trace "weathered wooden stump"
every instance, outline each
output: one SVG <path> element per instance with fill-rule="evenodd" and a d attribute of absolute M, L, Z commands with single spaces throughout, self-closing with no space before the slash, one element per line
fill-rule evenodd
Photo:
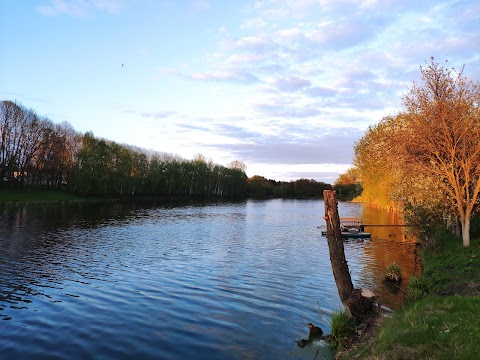
<path fill-rule="evenodd" d="M 342 303 L 351 316 L 358 320 L 364 317 L 373 311 L 373 307 L 375 296 L 372 292 L 366 289 L 354 289 L 344 251 L 344 244 L 341 238 L 340 221 L 338 213 L 338 205 L 336 199 L 336 192 L 333 190 L 324 190 L 325 218 L 327 226 L 327 239 L 332 267 L 333 274 Z"/>

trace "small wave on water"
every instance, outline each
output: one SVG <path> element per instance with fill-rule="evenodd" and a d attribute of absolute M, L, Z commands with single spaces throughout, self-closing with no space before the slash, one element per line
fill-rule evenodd
<path fill-rule="evenodd" d="M 295 341 L 308 335 L 307 322 L 313 322 L 328 332 L 330 314 L 341 307 L 331 270 L 327 245 L 317 228 L 323 212 L 323 201 L 273 200 L 207 204 L 200 206 L 154 206 L 141 208 L 125 205 L 90 205 L 43 208 L 4 209 L 1 218 L 0 243 L 0 320 L 0 348 L 5 357 L 19 359 L 43 358 L 162 359 L 307 359 L 319 354 L 324 358 L 332 358 L 333 354 L 325 343 L 300 349 Z M 375 269 L 376 253 L 360 245 L 346 248 L 354 279 L 369 285 L 375 284 Z"/>

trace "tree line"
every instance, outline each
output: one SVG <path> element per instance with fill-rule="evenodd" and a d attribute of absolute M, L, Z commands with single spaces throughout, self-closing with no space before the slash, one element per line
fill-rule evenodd
<path fill-rule="evenodd" d="M 402 110 L 395 115 L 386 117 L 368 129 L 355 146 L 354 169 L 363 188 L 359 201 L 383 206 L 394 206 L 403 210 L 407 220 L 421 223 L 425 239 L 434 241 L 433 230 L 443 224 L 462 236 L 464 248 L 470 246 L 470 220 L 477 213 L 479 206 L 480 178 L 480 83 L 475 83 L 464 75 L 464 68 L 457 70 L 435 62 L 433 57 L 426 67 L 420 67 L 421 81 L 414 84 L 402 100 Z"/>
<path fill-rule="evenodd" d="M 48 118 L 39 116 L 35 111 L 15 102 L 5 100 L 0 103 L 0 189 L 34 187 L 58 189 L 81 194 L 124 197 L 147 196 L 157 197 L 168 196 L 248 196 L 261 198 L 276 197 L 294 197 L 298 198 L 321 197 L 324 189 L 330 189 L 331 185 L 313 180 L 302 179 L 289 182 L 279 182 L 259 176 L 248 178 L 245 172 L 246 166 L 240 161 L 234 161 L 227 166 L 219 165 L 199 154 L 190 161 L 172 154 L 148 150 L 95 137 L 93 133 L 80 134 L 68 123 L 55 124 Z"/>
<path fill-rule="evenodd" d="M 267 198 L 271 197 L 276 198 L 318 198 L 323 197 L 323 190 L 328 190 L 333 189 L 332 185 L 322 182 L 318 182 L 313 179 L 300 179 L 288 182 L 271 180 L 259 175 L 256 175 L 247 179 L 248 196 L 259 198 Z"/>

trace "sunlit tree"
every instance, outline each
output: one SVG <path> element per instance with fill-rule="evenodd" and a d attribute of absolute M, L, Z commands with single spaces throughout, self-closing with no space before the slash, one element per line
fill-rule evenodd
<path fill-rule="evenodd" d="M 248 191 L 250 196 L 257 197 L 261 197 L 261 198 L 270 196 L 273 194 L 273 190 L 274 186 L 273 183 L 264 177 L 263 176 L 255 175 L 255 176 L 248 178 Z"/>
<path fill-rule="evenodd" d="M 442 187 L 448 196 L 447 199 L 458 213 L 461 222 L 463 243 L 464 247 L 468 247 L 470 243 L 470 220 L 478 205 L 478 197 L 480 190 L 480 85 L 469 80 L 463 73 L 463 67 L 458 72 L 453 68 L 448 68 L 437 63 L 432 58 L 427 67 L 421 69 L 421 83 L 414 83 L 409 93 L 403 97 L 403 101 L 408 141 L 403 142 L 403 152 L 409 166 L 419 173 L 437 180 L 437 184 Z"/>
<path fill-rule="evenodd" d="M 351 185 L 356 184 L 359 180 L 359 176 L 358 169 L 355 167 L 351 167 L 344 173 L 339 176 L 335 182 L 335 185 Z"/>
<path fill-rule="evenodd" d="M 351 167 L 344 173 L 340 175 L 334 183 L 334 187 L 337 192 L 337 197 L 340 199 L 353 199 L 361 194 L 362 190 L 359 171 L 357 167 Z"/>
<path fill-rule="evenodd" d="M 355 156 L 354 163 L 358 171 L 358 177 L 362 184 L 363 190 L 360 200 L 366 203 L 385 207 L 390 206 L 394 206 L 394 196 L 393 192 L 399 182 L 405 180 L 401 173 L 402 169 L 398 162 L 398 157 L 399 135 L 403 130 L 396 117 L 386 117 L 377 124 L 369 127 L 362 138 L 355 144 Z"/>

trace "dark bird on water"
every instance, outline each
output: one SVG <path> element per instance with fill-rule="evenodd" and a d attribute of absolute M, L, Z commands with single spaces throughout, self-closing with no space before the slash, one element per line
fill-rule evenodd
<path fill-rule="evenodd" d="M 309 344 L 309 341 L 305 339 L 302 339 L 297 341 L 298 346 L 303 348 L 304 347 Z"/>
<path fill-rule="evenodd" d="M 316 337 L 321 337 L 323 334 L 323 332 L 321 328 L 313 325 L 312 323 L 309 323 L 307 324 L 310 330 L 309 339 L 318 338 Z"/>
<path fill-rule="evenodd" d="M 307 325 L 308 325 L 310 331 L 308 339 L 302 339 L 297 341 L 298 346 L 303 348 L 317 338 L 320 338 L 323 334 L 323 332 L 321 328 L 313 325 L 312 323 L 308 323 Z"/>

